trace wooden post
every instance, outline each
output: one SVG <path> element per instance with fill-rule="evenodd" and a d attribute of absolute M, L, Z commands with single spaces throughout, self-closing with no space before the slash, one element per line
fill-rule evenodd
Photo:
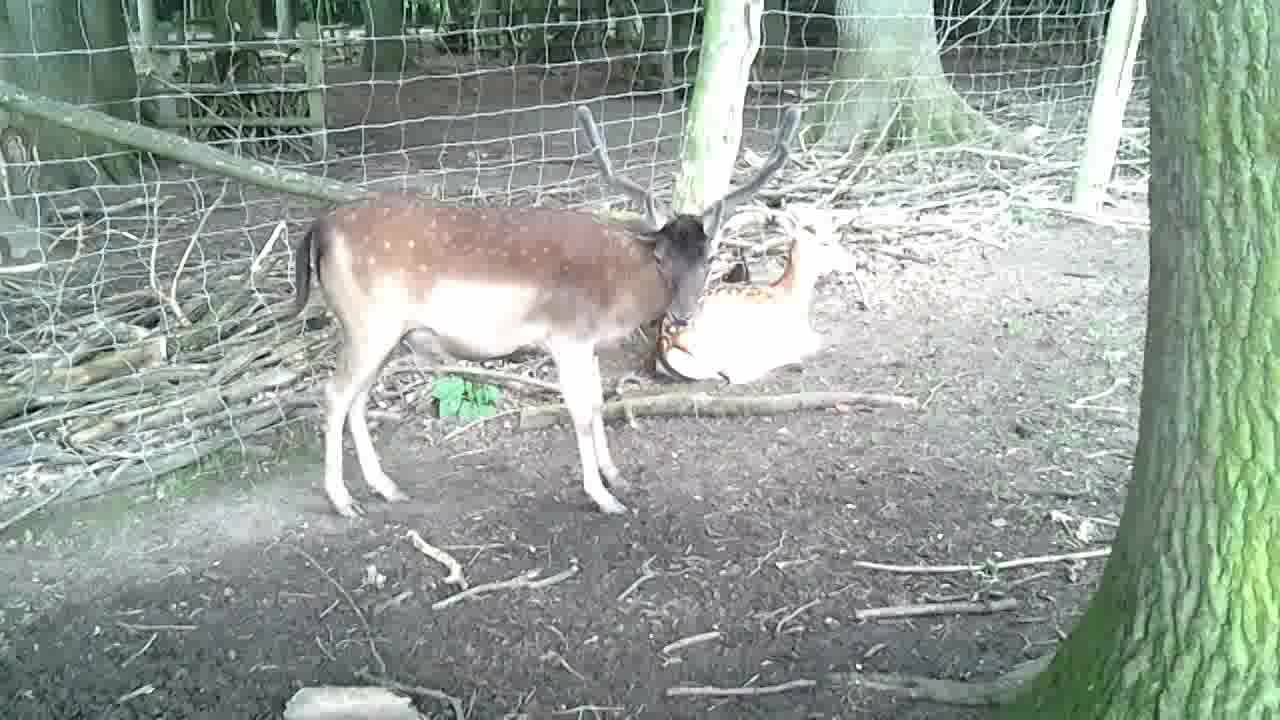
<path fill-rule="evenodd" d="M 139 35 L 139 43 L 145 56 L 149 57 L 152 49 L 156 43 L 156 14 L 153 0 L 136 0 L 137 6 Z"/>
<path fill-rule="evenodd" d="M 296 34 L 295 29 L 295 20 L 293 16 L 293 0 L 276 0 L 276 15 L 277 35 L 279 40 L 287 40 L 294 39 Z"/>
<path fill-rule="evenodd" d="M 1133 67 L 1146 13 L 1146 0 L 1116 0 L 1112 9 L 1094 94 L 1084 151 L 1073 188 L 1073 204 L 1079 210 L 1092 215 L 1100 211 L 1113 170 L 1123 126 L 1124 115 L 1133 84 Z"/>
<path fill-rule="evenodd" d="M 307 90 L 308 114 L 316 130 L 312 146 L 322 161 L 327 160 L 328 151 L 327 134 L 327 122 L 324 99 L 325 69 L 320 27 L 315 22 L 303 22 L 296 25 L 296 34 L 301 43 L 301 50 Z"/>

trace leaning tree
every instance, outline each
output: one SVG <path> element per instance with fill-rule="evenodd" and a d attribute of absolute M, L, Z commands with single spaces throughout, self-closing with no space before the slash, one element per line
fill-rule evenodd
<path fill-rule="evenodd" d="M 1280 6 L 1261 0 L 1170 0 L 1149 18 L 1151 69 L 1150 281 L 1139 438 L 1127 501 L 1106 571 L 1088 609 L 1045 671 L 1004 713 L 1004 717 L 1052 720 L 1239 720 L 1280 717 L 1280 206 L 1276 201 L 1280 180 L 1280 36 Z"/>

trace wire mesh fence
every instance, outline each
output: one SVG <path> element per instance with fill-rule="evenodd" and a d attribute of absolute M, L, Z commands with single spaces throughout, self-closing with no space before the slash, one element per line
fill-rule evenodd
<path fill-rule="evenodd" d="M 11 114 L 0 140 L 6 194 L 0 212 L 11 240 L 28 231 L 40 252 L 6 259 L 0 277 L 0 509 L 91 495 L 218 458 L 242 458 L 270 446 L 271 432 L 314 409 L 336 336 L 319 307 L 288 323 L 271 319 L 293 296 L 289 242 L 322 204 L 315 198 L 264 189 L 225 172 L 238 161 L 256 160 L 370 188 L 424 192 L 446 203 L 623 207 L 599 182 L 571 116 L 578 103 L 592 106 L 620 172 L 663 193 L 671 189 L 700 53 L 714 47 L 697 0 L 553 0 L 519 3 L 393 0 L 391 13 L 365 12 L 363 2 L 156 1 L 124 3 L 129 42 L 112 42 L 99 17 L 83 13 L 71 37 L 46 37 L 34 15 L 12 25 L 32 31 L 3 62 L 20 69 L 24 87 L 169 130 L 235 156 L 214 169 L 67 140 L 67 133 Z M 778 204 L 808 204 L 828 211 L 849 244 L 866 250 L 869 274 L 879 261 L 934 261 L 960 245 L 1001 243 L 1027 229 L 1027 214 L 1062 209 L 1083 144 L 1109 6 L 1099 0 L 962 0 L 886 3 L 869 0 L 769 0 L 762 15 L 760 45 L 747 91 L 741 166 L 758 164 L 786 105 L 806 106 L 805 151 L 727 231 L 747 239 L 727 247 L 759 246 Z M 1146 99 L 1141 53 L 1111 195 L 1145 203 Z M 429 403 L 429 375 L 391 372 L 382 393 L 403 408 Z M 94 11 L 111 14 L 113 0 Z"/>

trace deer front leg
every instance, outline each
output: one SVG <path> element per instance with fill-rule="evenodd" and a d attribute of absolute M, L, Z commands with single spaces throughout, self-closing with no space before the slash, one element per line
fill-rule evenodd
<path fill-rule="evenodd" d="M 574 343 L 552 347 L 551 353 L 557 365 L 560 389 L 573 424 L 581 461 L 584 490 L 602 512 L 609 514 L 623 514 L 628 510 L 608 489 L 602 480 L 602 475 L 612 483 L 617 484 L 619 474 L 605 442 L 602 414 L 603 394 L 598 368 L 593 346 Z"/>

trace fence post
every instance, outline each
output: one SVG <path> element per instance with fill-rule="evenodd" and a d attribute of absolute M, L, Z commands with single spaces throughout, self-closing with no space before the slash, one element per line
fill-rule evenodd
<path fill-rule="evenodd" d="M 1077 209 L 1092 215 L 1100 211 L 1112 173 L 1123 127 L 1124 114 L 1133 86 L 1133 68 L 1146 14 L 1146 0 L 1116 0 L 1112 8 L 1095 88 L 1084 151 L 1074 184 L 1072 202 Z"/>

